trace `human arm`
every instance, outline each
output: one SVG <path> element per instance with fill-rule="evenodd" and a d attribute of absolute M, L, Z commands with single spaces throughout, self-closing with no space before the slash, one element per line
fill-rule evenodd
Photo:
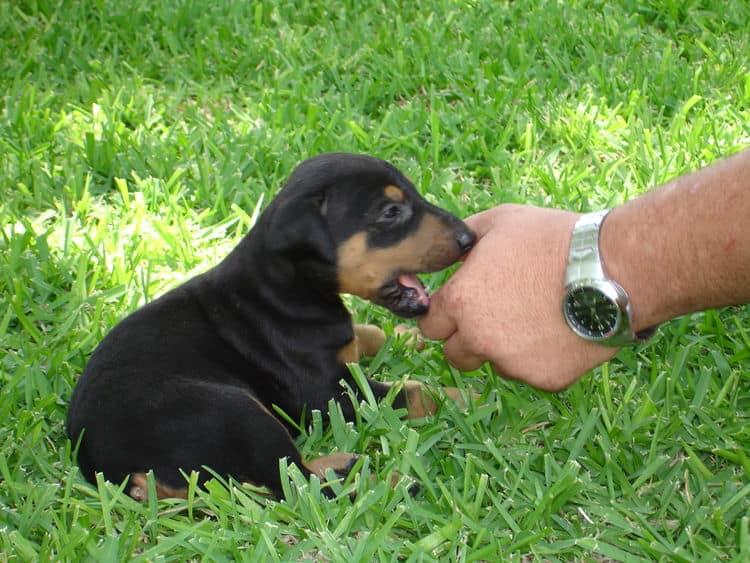
<path fill-rule="evenodd" d="M 618 280 L 630 293 L 634 311 L 634 327 L 637 331 L 687 313 L 750 302 L 750 149 L 698 171 L 678 178 L 660 188 L 647 193 L 612 211 L 606 221 L 600 237 L 603 259 L 612 278 Z"/>
<path fill-rule="evenodd" d="M 460 268 L 433 297 L 429 313 L 420 320 L 420 328 L 428 338 L 445 339 L 446 358 L 459 369 L 475 369 L 488 360 L 499 374 L 551 391 L 561 390 L 578 380 L 585 372 L 613 357 L 617 350 L 585 341 L 571 332 L 561 315 L 565 268 L 572 229 L 579 215 L 565 211 L 513 205 L 502 205 L 466 219 L 468 224 L 477 231 L 479 241 Z M 601 229 L 600 246 L 606 270 L 629 293 L 633 309 L 633 328 L 637 331 L 686 313 L 750 301 L 750 201 L 750 151 L 746 150 L 707 168 L 679 178 L 611 211 Z"/>

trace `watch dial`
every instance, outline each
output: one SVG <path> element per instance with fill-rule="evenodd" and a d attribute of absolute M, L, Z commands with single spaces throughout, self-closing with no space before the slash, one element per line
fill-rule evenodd
<path fill-rule="evenodd" d="M 591 287 L 580 287 L 569 292 L 565 301 L 566 316 L 575 329 L 583 335 L 594 338 L 604 338 L 610 335 L 616 328 L 621 314 L 619 306 L 611 299 L 599 290 Z"/>

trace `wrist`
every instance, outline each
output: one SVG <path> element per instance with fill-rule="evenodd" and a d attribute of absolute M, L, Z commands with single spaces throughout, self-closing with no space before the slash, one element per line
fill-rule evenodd
<path fill-rule="evenodd" d="M 666 294 L 660 275 L 659 266 L 664 258 L 657 255 L 655 236 L 644 221 L 643 217 L 639 219 L 632 216 L 632 207 L 622 206 L 611 210 L 600 231 L 600 252 L 609 276 L 619 284 L 628 294 L 631 306 L 631 328 L 637 333 L 659 324 L 671 318 L 663 299 Z M 644 232 L 652 232 L 651 236 L 645 237 Z"/>
<path fill-rule="evenodd" d="M 605 210 L 581 216 L 573 228 L 571 233 L 565 277 L 565 296 L 563 300 L 563 315 L 570 329 L 578 336 L 585 340 L 606 346 L 617 348 L 626 345 L 635 344 L 649 338 L 654 333 L 652 328 L 642 331 L 634 330 L 633 323 L 632 303 L 626 289 L 612 276 L 603 259 L 601 248 L 601 233 L 610 211 Z"/>

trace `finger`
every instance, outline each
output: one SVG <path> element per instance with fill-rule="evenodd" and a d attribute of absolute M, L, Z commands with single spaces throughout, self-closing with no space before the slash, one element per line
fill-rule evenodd
<path fill-rule="evenodd" d="M 426 338 L 433 340 L 444 340 L 451 336 L 456 330 L 456 322 L 447 312 L 431 305 L 428 313 L 424 316 L 418 319 L 419 329 Z"/>
<path fill-rule="evenodd" d="M 485 360 L 472 352 L 470 350 L 463 341 L 462 333 L 456 332 L 447 340 L 444 346 L 444 354 L 449 363 L 456 368 L 462 371 L 472 371 L 478 369 L 484 364 Z"/>
<path fill-rule="evenodd" d="M 443 305 L 445 301 L 444 295 L 447 288 L 444 286 L 432 295 L 430 306 L 427 314 L 421 317 L 418 321 L 419 327 L 423 335 L 429 339 L 438 340 L 444 340 L 451 336 L 457 329 L 457 325 L 448 308 Z"/>
<path fill-rule="evenodd" d="M 481 238 L 491 230 L 496 221 L 496 217 L 501 209 L 497 208 L 493 208 L 488 210 L 478 213 L 464 219 L 464 221 L 468 227 L 474 231 L 478 238 Z"/>

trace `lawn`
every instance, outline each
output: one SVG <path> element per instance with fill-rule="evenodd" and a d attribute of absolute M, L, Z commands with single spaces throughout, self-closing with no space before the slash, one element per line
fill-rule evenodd
<path fill-rule="evenodd" d="M 463 216 L 505 201 L 587 210 L 608 207 L 750 145 L 750 5 L 743 0 L 570 0 L 374 2 L 133 0 L 0 1 L 0 482 L 0 561 L 234 560 L 263 561 L 731 560 L 750 561 L 750 311 L 747 306 L 702 313 L 670 322 L 645 346 L 623 352 L 567 391 L 554 396 L 499 378 L 488 369 L 462 374 L 448 367 L 436 342 L 419 353 L 394 337 L 387 350 L 357 369 L 385 380 L 412 379 L 475 389 L 482 397 L 464 412 L 447 403 L 433 419 L 405 423 L 389 405 L 362 404 L 356 424 L 345 424 L 332 404 L 330 425 L 317 416 L 298 441 L 309 456 L 340 450 L 366 453 L 359 480 L 343 485 L 337 500 L 322 498 L 319 483 L 303 481 L 294 468 L 280 467 L 289 495 L 283 503 L 269 500 L 257 488 L 215 481 L 188 499 L 139 504 L 123 495 L 120 484 L 87 485 L 73 463 L 63 424 L 70 392 L 96 342 L 126 313 L 216 262 L 239 240 L 300 160 L 325 151 L 365 152 L 390 160 L 407 173 L 429 200 Z M 347 298 L 356 320 L 380 323 L 390 335 L 398 319 L 364 302 Z M 406 479 L 392 490 L 382 481 L 394 469 L 421 483 L 421 492 L 411 498 Z M 436 287 L 447 274 L 435 274 L 428 281 Z M 367 475 L 384 477 L 372 486 Z"/>

